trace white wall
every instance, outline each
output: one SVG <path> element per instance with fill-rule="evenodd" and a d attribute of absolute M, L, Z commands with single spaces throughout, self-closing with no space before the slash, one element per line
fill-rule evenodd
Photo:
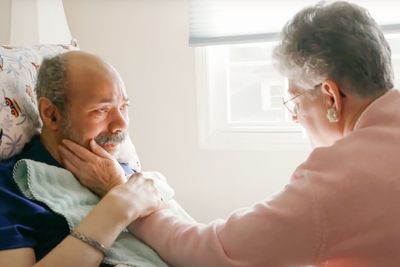
<path fill-rule="evenodd" d="M 234 209 L 249 205 L 278 191 L 287 181 L 292 171 L 305 157 L 305 153 L 298 152 L 222 151 L 199 150 L 197 142 L 197 121 L 195 92 L 194 59 L 194 49 L 188 47 L 187 24 L 187 4 L 185 0 L 64 0 L 64 6 L 72 34 L 79 42 L 81 49 L 98 54 L 112 63 L 120 72 L 125 81 L 132 104 L 130 112 L 131 118 L 131 127 L 130 132 L 140 156 L 144 170 L 157 170 L 163 173 L 175 189 L 177 200 L 199 221 L 206 222 L 212 219 L 225 217 Z M 0 28 L 3 33 L 7 29 Z"/>
<path fill-rule="evenodd" d="M 0 43 L 3 44 L 7 44 L 7 43 L 9 39 L 10 19 L 11 13 L 11 0 L 0 0 Z"/>

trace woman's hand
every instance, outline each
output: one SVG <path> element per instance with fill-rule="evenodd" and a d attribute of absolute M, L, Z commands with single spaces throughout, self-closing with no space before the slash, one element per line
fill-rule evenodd
<path fill-rule="evenodd" d="M 146 179 L 141 173 L 132 174 L 126 182 L 125 174 L 122 168 L 115 158 L 92 140 L 89 143 L 91 151 L 69 140 L 64 139 L 59 149 L 64 166 L 75 175 L 82 185 L 87 187 L 100 196 L 104 196 L 103 200 L 108 204 L 108 209 L 122 215 L 122 221 L 129 223 L 133 220 L 146 216 L 157 210 L 166 207 L 162 199 L 161 195 L 154 185 L 154 181 L 150 179 Z"/>
<path fill-rule="evenodd" d="M 66 139 L 64 139 L 59 147 L 62 162 L 65 168 L 72 172 L 76 176 L 80 183 L 88 188 L 98 195 L 102 197 L 111 189 L 117 185 L 125 183 L 126 180 L 124 171 L 115 158 L 100 146 L 92 139 L 89 144 L 91 151 L 80 145 Z"/>

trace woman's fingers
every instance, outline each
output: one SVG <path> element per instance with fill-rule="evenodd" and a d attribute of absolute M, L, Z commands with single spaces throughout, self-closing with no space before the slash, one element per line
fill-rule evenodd
<path fill-rule="evenodd" d="M 104 149 L 99 145 L 98 145 L 94 139 L 91 139 L 89 143 L 90 149 L 96 154 L 101 157 L 112 159 L 113 156 L 110 154 Z"/>
<path fill-rule="evenodd" d="M 66 148 L 60 145 L 59 150 L 61 154 L 63 164 L 66 169 L 73 173 L 82 184 L 86 184 L 86 177 L 81 174 L 81 172 L 88 168 L 86 166 L 87 163 L 83 161 L 79 158 L 73 153 Z"/>
<path fill-rule="evenodd" d="M 76 175 L 78 170 L 78 168 L 71 163 L 68 159 L 63 159 L 62 161 L 65 168 L 71 172 Z"/>
<path fill-rule="evenodd" d="M 66 147 L 72 152 L 79 158 L 84 161 L 87 160 L 95 160 L 96 156 L 96 155 L 84 147 L 78 144 L 67 139 L 63 139 L 62 142 L 62 144 Z"/>
<path fill-rule="evenodd" d="M 78 168 L 81 163 L 82 163 L 82 159 L 72 152 L 67 148 L 61 145 L 59 147 L 59 152 L 60 152 L 63 163 L 64 163 L 68 162 L 70 166 L 71 165 L 75 167 L 73 168 Z"/>
<path fill-rule="evenodd" d="M 63 140 L 62 145 L 59 146 L 60 155 L 65 168 L 72 172 L 82 184 L 100 196 L 105 195 L 109 190 L 117 185 L 125 183 L 125 174 L 123 169 L 114 157 L 107 152 L 101 147 L 96 144 L 94 140 L 90 140 L 90 148 L 88 149 L 80 145 L 69 140 Z"/>

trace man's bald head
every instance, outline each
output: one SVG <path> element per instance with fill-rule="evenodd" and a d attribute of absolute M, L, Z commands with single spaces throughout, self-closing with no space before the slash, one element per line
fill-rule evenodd
<path fill-rule="evenodd" d="M 96 55 L 81 51 L 71 51 L 66 53 L 60 54 L 53 57 L 44 59 L 39 70 L 35 91 L 37 95 L 37 100 L 41 97 L 45 97 L 52 101 L 63 113 L 66 109 L 68 102 L 68 94 L 70 90 L 83 90 L 87 84 L 92 84 L 101 80 L 108 79 L 117 82 L 119 87 L 125 88 L 123 82 L 118 72 L 108 63 Z"/>

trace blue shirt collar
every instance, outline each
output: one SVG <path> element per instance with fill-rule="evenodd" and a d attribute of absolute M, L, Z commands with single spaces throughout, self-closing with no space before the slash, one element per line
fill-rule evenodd
<path fill-rule="evenodd" d="M 18 156 L 18 158 L 23 159 L 29 159 L 37 161 L 51 165 L 59 167 L 62 167 L 53 157 L 44 146 L 41 141 L 39 135 L 33 137 L 31 141 L 25 146 L 23 150 Z"/>

